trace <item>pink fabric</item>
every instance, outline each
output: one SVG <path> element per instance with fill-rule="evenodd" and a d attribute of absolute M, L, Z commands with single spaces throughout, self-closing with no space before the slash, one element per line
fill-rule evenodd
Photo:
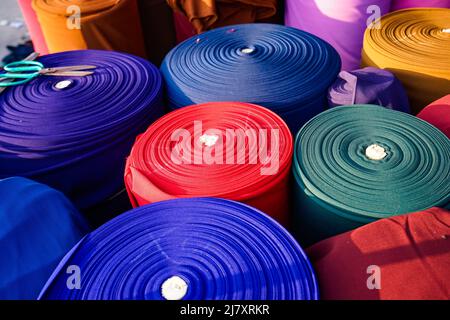
<path fill-rule="evenodd" d="M 35 12 L 32 8 L 31 4 L 33 0 L 18 0 L 18 3 L 22 12 L 23 16 L 32 40 L 34 48 L 34 50 L 42 55 L 49 54 L 46 42 L 40 25 Z"/>
<path fill-rule="evenodd" d="M 407 8 L 422 7 L 435 7 L 450 8 L 450 0 L 392 0 L 391 10 L 393 11 Z"/>

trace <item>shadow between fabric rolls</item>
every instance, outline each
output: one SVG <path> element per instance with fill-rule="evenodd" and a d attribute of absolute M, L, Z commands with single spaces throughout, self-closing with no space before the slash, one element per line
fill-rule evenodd
<path fill-rule="evenodd" d="M 289 233 L 273 220 L 261 212 L 243 204 L 227 200 L 210 198 L 170 200 L 140 207 L 116 217 L 84 238 L 65 256 L 41 293 L 40 299 L 81 300 L 114 300 L 118 299 L 133 300 L 273 300 L 318 300 L 318 293 L 315 275 L 305 254 Z M 83 272 L 83 286 L 78 290 L 69 290 L 66 284 L 68 275 L 65 271 L 68 265 L 78 265 Z"/>
<path fill-rule="evenodd" d="M 295 205 L 294 218 L 296 236 L 302 245 L 309 245 L 326 238 L 358 227 L 382 218 L 424 210 L 433 206 L 444 207 L 450 205 L 450 165 L 448 161 L 450 157 L 450 140 L 441 132 L 433 126 L 411 115 L 378 106 L 357 105 L 337 107 L 324 112 L 309 121 L 298 133 L 294 148 L 293 168 L 295 180 Z"/>

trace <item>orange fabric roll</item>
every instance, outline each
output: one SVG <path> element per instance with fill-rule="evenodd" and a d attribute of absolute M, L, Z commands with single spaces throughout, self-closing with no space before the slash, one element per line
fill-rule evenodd
<path fill-rule="evenodd" d="M 143 57 L 147 57 L 140 22 L 138 8 L 136 0 L 33 0 L 33 8 L 36 12 L 50 53 L 73 50 L 86 49 L 97 49 L 122 51 Z M 77 25 L 76 13 L 80 14 L 79 24 Z"/>
<path fill-rule="evenodd" d="M 197 33 L 200 33 L 213 28 L 235 24 L 258 22 L 266 21 L 276 15 L 277 11 L 277 0 L 204 0 L 200 1 L 194 0 L 167 0 L 168 4 L 177 12 L 183 13 L 188 19 Z"/>

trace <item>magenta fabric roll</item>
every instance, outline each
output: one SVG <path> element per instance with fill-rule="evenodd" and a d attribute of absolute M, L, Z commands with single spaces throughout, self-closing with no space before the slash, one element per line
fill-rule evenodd
<path fill-rule="evenodd" d="M 427 7 L 446 8 L 450 8 L 450 0 L 392 0 L 391 9 L 391 11 L 399 10 L 408 8 L 421 7 Z"/>
<path fill-rule="evenodd" d="M 390 11 L 391 0 L 286 0 L 285 20 L 285 24 L 311 33 L 329 42 L 340 54 L 342 61 L 342 70 L 351 70 L 358 69 L 360 66 L 364 32 L 367 26 L 368 21 L 374 13 L 374 7 L 382 16 Z"/>
<path fill-rule="evenodd" d="M 34 50 L 42 55 L 49 54 L 47 46 L 42 30 L 35 12 L 31 6 L 32 0 L 18 0 L 19 5 L 26 24 L 32 41 L 33 42 Z"/>

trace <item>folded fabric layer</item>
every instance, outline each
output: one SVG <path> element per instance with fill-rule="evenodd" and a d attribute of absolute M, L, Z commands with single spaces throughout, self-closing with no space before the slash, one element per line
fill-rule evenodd
<path fill-rule="evenodd" d="M 207 196 L 225 198 L 244 202 L 261 210 L 283 223 L 287 223 L 289 208 L 289 182 L 293 141 L 290 131 L 282 119 L 269 110 L 255 105 L 228 102 L 230 103 L 210 103 L 187 107 L 167 114 L 149 127 L 147 131 L 138 138 L 127 160 L 125 172 L 125 182 L 133 207 L 164 200 L 177 198 Z"/>
<path fill-rule="evenodd" d="M 373 66 L 393 72 L 402 83 L 408 93 L 410 104 L 413 114 L 417 114 L 426 105 L 449 93 L 450 83 L 450 61 L 449 57 L 450 47 L 450 9 L 413 9 L 397 11 L 382 17 L 380 29 L 375 28 L 367 29 L 365 34 L 362 64 L 366 66 Z"/>
<path fill-rule="evenodd" d="M 409 114 L 377 106 L 365 105 L 355 105 L 332 108 L 315 117 L 302 128 L 297 135 L 294 150 L 293 170 L 296 181 L 296 208 L 294 215 L 297 238 L 302 245 L 308 245 L 331 236 L 353 229 L 378 219 L 427 209 L 434 206 L 444 207 L 450 204 L 450 165 L 448 161 L 450 154 L 450 140 L 435 127 Z"/>
<path fill-rule="evenodd" d="M 126 156 L 129 152 L 136 136 L 143 131 L 163 113 L 162 100 L 162 79 L 157 68 L 143 59 L 130 55 L 107 51 L 85 50 L 47 55 L 39 59 L 46 67 L 81 65 L 93 65 L 97 67 L 92 75 L 84 77 L 57 77 L 41 76 L 24 85 L 10 88 L 0 95 L 0 178 L 15 176 L 25 176 L 47 184 L 63 192 L 73 200 L 78 207 L 84 209 L 108 198 L 123 188 L 123 171 Z"/>
<path fill-rule="evenodd" d="M 342 105 L 365 104 L 371 104 L 383 106 L 387 108 L 409 113 L 410 109 L 407 95 L 403 87 L 397 78 L 390 71 L 369 67 L 352 71 L 342 71 L 332 86 L 328 89 L 328 99 L 329 107 L 333 107 Z"/>
<path fill-rule="evenodd" d="M 172 11 L 165 0 L 139 0 L 138 3 L 139 7 L 140 19 L 146 47 L 147 56 L 150 61 L 156 65 L 159 66 L 165 56 L 176 44 L 176 37 L 175 28 Z"/>
<path fill-rule="evenodd" d="M 370 22 L 389 12 L 390 6 L 390 0 L 317 0 L 313 1 L 309 0 L 286 0 L 285 20 L 285 24 L 311 33 L 323 39 L 331 44 L 340 54 L 342 61 L 342 69 L 347 71 L 356 69 L 360 67 L 364 31 Z"/>
<path fill-rule="evenodd" d="M 37 18 L 36 14 L 32 7 L 32 0 L 18 0 L 19 5 L 27 27 L 29 33 L 33 44 L 34 50 L 42 55 L 48 54 L 48 50 L 42 30 Z"/>
<path fill-rule="evenodd" d="M 450 138 L 450 95 L 448 95 L 434 102 L 428 106 L 423 109 L 417 116 L 419 118 L 426 121 L 441 130 L 446 136 Z"/>
<path fill-rule="evenodd" d="M 450 0 L 390 0 L 392 1 L 391 6 L 391 11 L 404 9 L 409 8 L 419 7 L 434 8 L 432 7 L 439 8 L 450 8 Z"/>
<path fill-rule="evenodd" d="M 192 300 L 309 300 L 318 298 L 315 276 L 303 251 L 285 229 L 261 212 L 250 207 L 233 201 L 209 198 L 171 200 L 140 207 L 117 217 L 85 237 L 61 262 L 41 294 L 41 299 L 75 299 L 92 300 L 101 299 Z M 66 283 L 69 275 L 65 272 L 68 265 L 77 265 L 82 271 L 82 287 L 78 290 L 68 290 Z"/>
<path fill-rule="evenodd" d="M 24 178 L 14 177 L 0 180 L 0 246 L 1 250 L 0 259 L 0 299 L 36 299 L 38 295 L 60 260 L 82 237 L 88 230 L 87 225 L 75 208 L 63 194 L 46 186 Z"/>
<path fill-rule="evenodd" d="M 450 300 L 450 274 L 449 270 L 450 254 L 450 211 L 438 208 L 432 208 L 425 211 L 380 220 L 354 230 L 323 241 L 309 248 L 307 252 L 316 270 L 322 299 L 375 300 L 435 300 L 439 299 Z"/>
<path fill-rule="evenodd" d="M 83 49 L 98 49 L 111 50 L 129 53 L 146 58 L 145 46 L 140 21 L 137 0 L 76 0 L 72 1 L 62 0 L 33 0 L 32 4 L 40 23 L 50 53 Z"/>
<path fill-rule="evenodd" d="M 328 88 L 334 80 L 340 69 L 340 60 L 338 54 L 329 44 L 306 32 L 278 25 L 266 24 L 245 24 L 216 29 L 187 40 L 176 47 L 167 55 L 160 68 L 166 81 L 169 104 L 174 109 L 193 104 L 214 101 L 238 101 L 254 103 L 268 108 L 280 115 L 287 123 L 292 132 L 296 132 L 308 120 L 325 109 L 327 104 L 326 97 Z"/>

